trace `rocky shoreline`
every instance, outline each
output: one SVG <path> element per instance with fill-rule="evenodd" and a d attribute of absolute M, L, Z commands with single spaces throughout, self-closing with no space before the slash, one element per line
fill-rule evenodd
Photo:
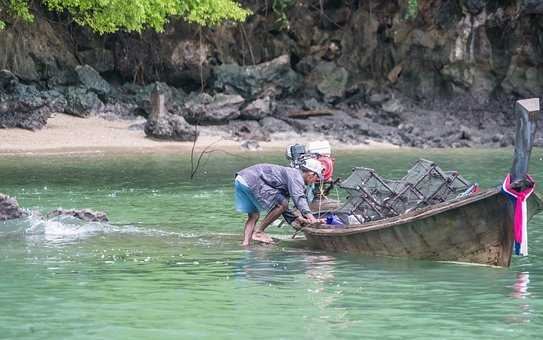
<path fill-rule="evenodd" d="M 357 2 L 346 5 L 327 3 L 318 11 L 305 3 L 289 10 L 290 26 L 277 29 L 275 14 L 265 11 L 260 3 L 246 2 L 255 14 L 249 19 L 243 34 L 226 24 L 221 28 L 204 32 L 206 38 L 194 39 L 194 27 L 181 22 L 172 23 L 162 35 L 147 31 L 139 36 L 120 33 L 102 39 L 84 30 L 75 30 L 76 47 L 68 45 L 64 38 L 65 30 L 42 18 L 29 27 L 14 25 L 0 34 L 0 45 L 6 52 L 0 73 L 0 127 L 38 130 L 44 127 L 52 113 L 64 113 L 79 117 L 99 116 L 109 119 L 133 119 L 144 116 L 146 123 L 140 126 L 148 137 L 162 140 L 193 141 L 203 126 L 229 138 L 244 143 L 267 141 L 280 134 L 319 135 L 347 144 L 365 144 L 374 141 L 409 147 L 505 147 L 514 144 L 514 100 L 539 95 L 543 89 L 543 56 L 537 37 L 543 36 L 543 9 L 527 1 L 496 3 L 485 1 L 421 1 L 416 18 L 407 19 L 403 2 L 377 1 L 368 4 Z M 494 31 L 509 29 L 508 38 L 499 40 Z M 25 47 L 6 49 L 8 45 L 18 46 L 18 39 L 27 40 Z M 539 133 L 535 145 L 543 146 L 543 139 Z"/>
<path fill-rule="evenodd" d="M 6 70 L 0 71 L 0 114 L 0 128 L 43 129 L 52 113 L 62 112 L 82 118 L 96 116 L 108 119 L 126 119 L 136 121 L 136 117 L 148 117 L 145 124 L 134 124 L 131 129 L 143 129 L 148 137 L 162 140 L 193 141 L 200 126 L 215 130 L 225 138 L 247 143 L 269 141 L 278 135 L 285 134 L 322 136 L 347 144 L 367 144 L 371 141 L 411 147 L 504 147 L 512 145 L 514 133 L 512 113 L 479 110 L 475 112 L 453 112 L 445 110 L 423 110 L 409 99 L 391 91 L 369 94 L 357 93 L 335 104 L 325 103 L 314 98 L 302 99 L 287 96 L 281 99 L 264 96 L 251 101 L 237 94 L 228 94 L 224 92 L 186 94 L 181 90 L 158 82 L 145 86 L 129 85 L 113 88 L 89 65 L 75 68 L 79 76 L 76 86 L 42 91 L 33 85 L 25 85 L 13 74 Z M 253 90 L 252 86 L 267 85 L 262 91 L 277 91 L 281 93 L 293 87 L 292 83 L 274 84 L 267 79 L 255 76 L 245 88 L 240 83 L 223 81 L 224 87 L 235 86 L 242 92 Z M 153 116 L 152 93 L 160 94 L 164 99 L 164 110 L 160 117 Z M 284 58 L 257 67 L 262 68 L 288 64 L 288 60 Z M 541 137 L 535 144 L 543 145 Z"/>

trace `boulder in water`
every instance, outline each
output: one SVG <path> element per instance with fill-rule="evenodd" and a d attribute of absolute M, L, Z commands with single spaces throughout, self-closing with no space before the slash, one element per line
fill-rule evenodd
<path fill-rule="evenodd" d="M 0 220 L 7 220 L 25 217 L 27 216 L 26 212 L 20 208 L 16 199 L 6 195 L 0 193 Z"/>
<path fill-rule="evenodd" d="M 108 222 L 109 220 L 105 212 L 96 212 L 89 209 L 83 209 L 75 210 L 77 209 L 66 210 L 59 208 L 48 213 L 46 218 L 50 218 L 60 216 L 70 216 L 89 222 Z"/>

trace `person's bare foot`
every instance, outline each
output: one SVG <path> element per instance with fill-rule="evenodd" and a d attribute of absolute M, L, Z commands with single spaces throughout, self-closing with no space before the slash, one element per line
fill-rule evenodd
<path fill-rule="evenodd" d="M 263 232 L 254 232 L 252 236 L 252 239 L 259 242 L 271 244 L 275 243 L 273 239 L 270 236 Z"/>

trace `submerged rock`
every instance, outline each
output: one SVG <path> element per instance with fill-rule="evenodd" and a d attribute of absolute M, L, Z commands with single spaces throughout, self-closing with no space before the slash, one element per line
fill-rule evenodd
<path fill-rule="evenodd" d="M 60 216 L 71 216 L 85 221 L 92 222 L 108 222 L 109 220 L 106 213 L 102 212 L 96 212 L 89 209 L 83 209 L 75 210 L 77 209 L 66 210 L 59 208 L 48 213 L 46 218 L 50 218 Z"/>
<path fill-rule="evenodd" d="M 16 199 L 6 195 L 0 193 L 0 221 L 26 217 L 27 215 L 25 211 L 19 207 L 19 205 Z"/>

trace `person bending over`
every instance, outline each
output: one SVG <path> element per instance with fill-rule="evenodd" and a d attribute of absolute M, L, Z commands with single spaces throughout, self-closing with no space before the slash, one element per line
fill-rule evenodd
<path fill-rule="evenodd" d="M 264 232 L 267 227 L 287 210 L 289 196 L 307 222 L 316 222 L 315 217 L 311 214 L 305 192 L 305 185 L 315 183 L 322 180 L 323 165 L 317 160 L 308 158 L 300 169 L 270 164 L 257 164 L 244 169 L 237 173 L 234 181 L 236 210 L 243 213 L 247 213 L 248 217 L 245 223 L 243 245 L 248 246 L 251 240 L 267 243 L 273 243 L 272 238 Z M 267 212 L 266 216 L 256 228 L 254 228 L 260 216 L 260 212 Z"/>

